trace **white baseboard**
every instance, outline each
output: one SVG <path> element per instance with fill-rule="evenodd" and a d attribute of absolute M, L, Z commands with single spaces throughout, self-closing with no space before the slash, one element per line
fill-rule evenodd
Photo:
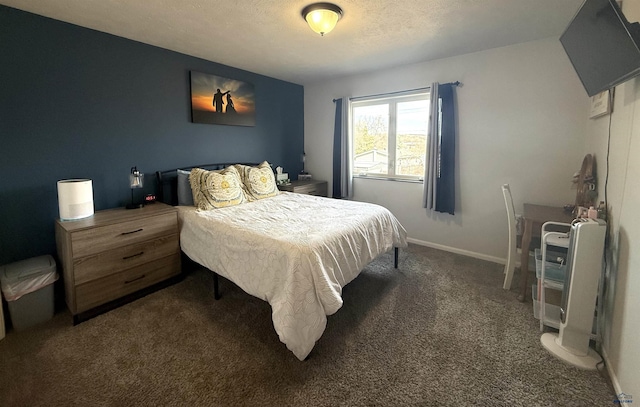
<path fill-rule="evenodd" d="M 506 259 L 475 252 L 429 242 L 411 238 L 407 238 L 407 242 L 419 245 L 454 253 L 463 255 L 500 264 L 506 264 Z"/>
<path fill-rule="evenodd" d="M 624 393 L 622 389 L 615 373 L 612 369 L 608 355 L 604 346 L 602 346 L 601 350 L 601 354 L 604 360 L 610 380 L 614 388 L 615 393 L 616 397 L 622 393 Z"/>

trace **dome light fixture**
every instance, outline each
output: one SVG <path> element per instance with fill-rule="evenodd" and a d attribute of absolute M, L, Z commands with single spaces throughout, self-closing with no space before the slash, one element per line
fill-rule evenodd
<path fill-rule="evenodd" d="M 341 8 L 336 5 L 331 3 L 322 2 L 320 3 L 314 3 L 307 6 L 302 10 L 302 16 L 307 22 L 313 31 L 323 36 L 333 30 L 338 21 L 342 16 L 343 13 Z"/>

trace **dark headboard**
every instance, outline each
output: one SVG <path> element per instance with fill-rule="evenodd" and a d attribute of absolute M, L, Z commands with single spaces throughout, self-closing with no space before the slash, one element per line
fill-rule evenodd
<path fill-rule="evenodd" d="M 207 170 L 219 170 L 237 164 L 241 164 L 251 166 L 256 166 L 260 163 L 239 163 L 221 163 L 200 165 L 196 165 L 189 167 L 182 167 L 180 168 L 156 172 L 157 188 L 157 192 L 156 199 L 161 202 L 174 206 L 178 205 L 177 184 L 177 170 L 183 170 L 188 171 L 194 168 L 201 168 Z"/>

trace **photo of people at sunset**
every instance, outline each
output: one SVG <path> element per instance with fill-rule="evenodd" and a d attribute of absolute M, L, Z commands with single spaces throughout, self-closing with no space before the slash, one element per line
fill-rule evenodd
<path fill-rule="evenodd" d="M 191 92 L 192 122 L 197 123 L 255 126 L 255 94 L 253 84 L 241 81 L 203 73 L 191 71 Z"/>

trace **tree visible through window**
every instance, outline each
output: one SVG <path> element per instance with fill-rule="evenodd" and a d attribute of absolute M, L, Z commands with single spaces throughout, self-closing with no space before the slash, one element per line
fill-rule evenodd
<path fill-rule="evenodd" d="M 352 160 L 353 176 L 369 176 L 399 179 L 423 179 L 425 170 L 429 107 L 429 92 L 422 92 L 377 99 L 371 99 L 352 102 L 351 116 Z"/>

